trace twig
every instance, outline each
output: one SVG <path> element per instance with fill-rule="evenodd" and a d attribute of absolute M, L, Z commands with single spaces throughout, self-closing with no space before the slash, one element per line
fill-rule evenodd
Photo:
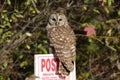
<path fill-rule="evenodd" d="M 107 38 L 114 39 L 119 37 L 113 36 L 93 36 L 95 37 L 90 37 L 96 40 L 107 47 L 107 48 L 111 49 L 111 50 L 116 52 L 117 50 L 111 46 L 108 45 L 103 42 L 99 39 L 97 38 L 103 38 L 107 39 L 105 38 L 109 39 Z M 77 36 L 88 37 L 85 35 L 81 34 L 77 34 Z"/>
<path fill-rule="evenodd" d="M 89 67 L 90 71 L 89 69 L 92 80 L 94 80 L 94 76 L 93 75 L 91 67 L 92 69 L 92 60 L 91 55 L 90 53 L 89 60 Z"/>
<path fill-rule="evenodd" d="M 26 29 L 28 27 L 30 26 L 28 25 L 35 23 L 36 19 L 37 19 L 41 16 L 40 15 L 44 13 L 44 11 L 40 11 L 42 12 L 40 13 L 36 16 L 33 18 L 31 19 L 33 20 L 28 20 L 28 21 L 22 28 L 22 30 L 21 30 L 14 35 L 11 39 L 11 42 L 6 44 L 6 46 L 5 44 L 1 50 L 0 49 L 0 54 L 1 58 L 0 59 L 0 64 L 2 68 L 2 66 L 5 67 L 3 66 L 5 63 L 6 67 L 4 70 L 4 72 L 7 70 L 10 70 L 8 71 L 5 73 L 0 73 L 4 75 L 10 74 L 9 73 L 12 71 L 12 66 L 14 66 L 13 61 L 11 56 L 13 55 L 11 54 L 13 50 L 17 47 L 19 47 L 19 45 L 21 45 L 23 41 L 27 38 L 27 35 L 25 34 L 23 34 L 23 36 L 19 38 L 19 34 L 23 33 Z M 37 24 L 39 25 L 36 25 L 38 28 L 40 24 Z M 43 15 L 42 17 L 44 17 Z M 35 28 L 37 27 L 33 27 Z M 34 30 L 36 29 L 32 29 Z M 1 69 L 0 70 L 1 72 Z M 8 73 L 7 72 L 8 72 L 10 72 Z"/>
<path fill-rule="evenodd" d="M 34 9 L 35 7 L 36 12 L 39 13 L 41 12 L 37 9 L 37 8 L 34 1 L 32 0 L 30 1 L 32 2 Z"/>
<path fill-rule="evenodd" d="M 1 8 L 0 9 L 0 13 L 2 11 L 5 5 L 6 0 L 5 0 Z"/>
<path fill-rule="evenodd" d="M 110 39 L 120 38 L 120 36 L 95 36 L 93 37 L 102 38 L 112 38 Z M 79 36 L 88 37 L 88 36 L 81 34 L 76 34 L 76 36 Z"/>

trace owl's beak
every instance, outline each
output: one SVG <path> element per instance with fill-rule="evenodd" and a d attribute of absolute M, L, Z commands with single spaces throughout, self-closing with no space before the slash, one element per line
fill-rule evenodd
<path fill-rule="evenodd" d="M 59 24 L 57 21 L 56 23 L 57 27 Z"/>

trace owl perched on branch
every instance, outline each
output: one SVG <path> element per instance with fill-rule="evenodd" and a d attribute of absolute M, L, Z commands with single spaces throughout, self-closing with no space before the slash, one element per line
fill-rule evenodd
<path fill-rule="evenodd" d="M 76 40 L 75 35 L 72 29 L 69 25 L 66 17 L 63 13 L 56 13 L 58 12 L 54 13 L 50 15 L 48 23 L 46 29 L 47 29 L 47 33 L 49 41 L 50 41 L 50 46 L 55 49 L 51 49 L 54 50 L 55 54 L 58 58 L 60 62 L 59 65 L 59 67 L 58 72 L 62 75 L 69 75 L 71 71 L 72 72 L 74 70 L 74 66 L 76 58 L 76 46 L 75 48 L 76 43 L 75 38 Z"/>

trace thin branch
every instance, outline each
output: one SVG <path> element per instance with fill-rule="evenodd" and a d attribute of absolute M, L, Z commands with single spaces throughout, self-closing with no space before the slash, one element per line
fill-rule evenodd
<path fill-rule="evenodd" d="M 111 50 L 116 52 L 117 50 L 111 46 L 106 44 L 99 39 L 99 38 L 103 38 L 107 39 L 105 38 L 109 39 L 107 38 L 114 39 L 119 37 L 115 36 L 93 36 L 95 37 L 90 37 L 93 38 L 95 40 L 96 40 L 107 47 L 107 48 L 111 49 Z M 81 34 L 77 34 L 77 36 L 88 37 L 88 36 Z"/>
<path fill-rule="evenodd" d="M 100 38 L 107 38 L 111 39 L 120 38 L 119 36 L 95 36 L 93 37 Z M 86 35 L 80 34 L 76 34 L 76 36 L 88 37 Z"/>
<path fill-rule="evenodd" d="M 34 9 L 35 7 L 36 12 L 39 13 L 41 12 L 37 9 L 35 2 L 32 0 L 30 1 L 32 2 Z"/>
<path fill-rule="evenodd" d="M 6 0 L 5 0 L 1 8 L 0 9 L 0 13 L 2 11 L 5 5 Z"/>

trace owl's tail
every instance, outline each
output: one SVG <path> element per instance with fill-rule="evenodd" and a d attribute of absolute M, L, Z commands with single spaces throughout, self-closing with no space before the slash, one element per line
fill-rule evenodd
<path fill-rule="evenodd" d="M 71 72 L 74 70 L 74 62 L 73 61 L 69 62 L 60 62 L 59 66 L 60 64 L 59 69 L 60 74 L 65 75 L 67 75 L 67 77 L 70 73 Z"/>

